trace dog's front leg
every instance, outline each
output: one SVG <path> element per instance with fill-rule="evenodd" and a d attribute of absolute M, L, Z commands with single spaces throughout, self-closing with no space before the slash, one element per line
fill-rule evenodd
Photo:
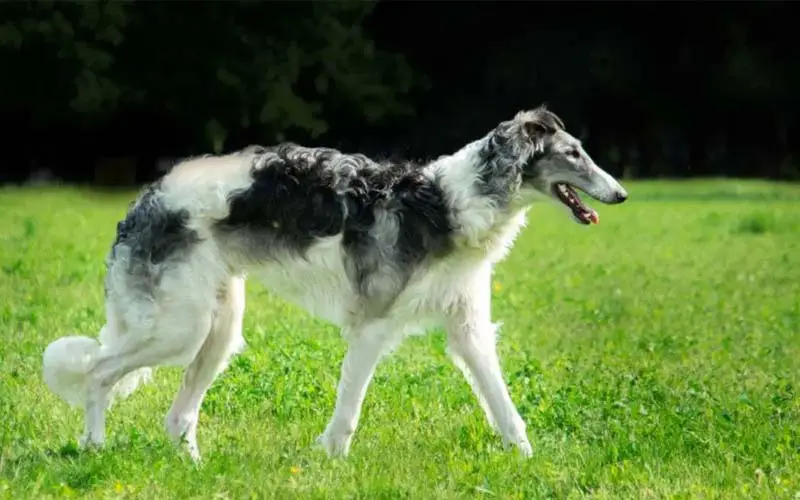
<path fill-rule="evenodd" d="M 317 439 L 317 443 L 323 446 L 329 456 L 347 456 L 354 432 L 357 427 L 365 394 L 381 356 L 388 350 L 390 342 L 386 335 L 386 330 L 377 326 L 361 329 L 356 332 L 346 332 L 349 346 L 341 367 L 341 373 L 337 391 L 337 397 L 333 415 L 322 435 Z"/>
<path fill-rule="evenodd" d="M 500 433 L 506 443 L 517 446 L 522 454 L 527 457 L 532 455 L 532 449 L 526 434 L 526 427 L 510 397 L 506 384 L 503 379 L 496 348 L 496 326 L 490 322 L 490 298 L 488 285 L 472 289 L 473 294 L 465 298 L 461 305 L 454 310 L 447 322 L 448 345 L 454 360 L 461 368 L 483 406 L 488 419 Z"/>

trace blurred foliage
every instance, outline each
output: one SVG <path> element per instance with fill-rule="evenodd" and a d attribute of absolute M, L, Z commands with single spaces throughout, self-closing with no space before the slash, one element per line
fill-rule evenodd
<path fill-rule="evenodd" d="M 153 158 L 223 150 L 290 139 L 391 156 L 432 157 L 455 150 L 521 108 L 547 103 L 585 143 L 594 158 L 614 174 L 638 177 L 725 175 L 798 178 L 796 143 L 800 105 L 800 51 L 794 49 L 790 4 L 771 2 L 702 8 L 676 2 L 658 9 L 645 4 L 627 4 L 624 17 L 608 5 L 586 4 L 577 9 L 525 2 L 466 2 L 454 9 L 441 3 L 353 1 L 281 2 L 69 2 L 39 1 L 0 3 L 0 115 L 13 130 L 5 141 L 16 145 L 11 162 L 59 165 L 62 171 L 94 161 L 88 155 L 135 155 L 150 163 Z"/>
<path fill-rule="evenodd" d="M 0 45 L 14 78 L 4 78 L 0 88 L 5 106 L 13 107 L 15 102 L 40 119 L 71 113 L 88 120 L 100 120 L 120 108 L 155 107 L 175 121 L 191 124 L 216 149 L 222 148 L 227 129 L 255 128 L 263 138 L 279 139 L 282 132 L 296 128 L 315 136 L 327 131 L 326 108 L 347 105 L 369 123 L 412 111 L 404 97 L 413 85 L 412 70 L 401 56 L 381 53 L 360 29 L 373 4 L 368 2 L 262 3 L 195 2 L 189 10 L 182 2 L 39 2 L 3 5 Z"/>
<path fill-rule="evenodd" d="M 0 79 L 0 97 L 7 107 L 24 106 L 27 113 L 42 121 L 74 112 L 101 113 L 113 110 L 121 97 L 119 85 L 113 78 L 112 72 L 115 61 L 114 51 L 124 40 L 129 4 L 120 3 L 68 2 L 41 1 L 37 2 L 7 2 L 2 7 L 3 16 L 0 25 L 0 48 L 3 52 L 5 78 Z"/>

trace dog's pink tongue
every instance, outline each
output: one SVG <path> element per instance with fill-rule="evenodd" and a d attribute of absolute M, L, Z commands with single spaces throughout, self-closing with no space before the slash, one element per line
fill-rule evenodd
<path fill-rule="evenodd" d="M 588 218 L 591 222 L 595 224 L 599 224 L 599 216 L 596 211 L 592 210 L 588 213 Z"/>

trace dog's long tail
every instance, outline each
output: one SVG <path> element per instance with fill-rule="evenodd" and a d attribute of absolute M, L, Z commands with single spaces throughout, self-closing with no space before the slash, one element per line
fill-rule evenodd
<path fill-rule="evenodd" d="M 43 354 L 43 378 L 48 387 L 72 406 L 83 406 L 86 399 L 86 381 L 99 356 L 120 343 L 120 339 L 106 325 L 101 331 L 98 339 L 77 335 L 61 337 L 48 345 Z M 149 380 L 151 375 L 151 368 L 141 368 L 126 375 L 112 388 L 109 400 L 109 406 L 116 397 L 123 399 L 129 396 L 140 384 Z"/>

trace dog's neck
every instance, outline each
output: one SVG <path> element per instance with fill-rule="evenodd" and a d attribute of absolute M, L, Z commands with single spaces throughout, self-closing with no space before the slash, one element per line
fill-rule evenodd
<path fill-rule="evenodd" d="M 441 157 L 427 167 L 443 191 L 452 215 L 452 222 L 456 232 L 467 246 L 485 247 L 497 238 L 506 239 L 504 235 L 512 225 L 511 231 L 515 233 L 524 221 L 524 215 L 531 201 L 524 196 L 520 188 L 521 178 L 521 168 L 500 154 L 492 141 L 493 135 L 489 134 L 483 138 L 468 144 L 453 154 Z"/>

